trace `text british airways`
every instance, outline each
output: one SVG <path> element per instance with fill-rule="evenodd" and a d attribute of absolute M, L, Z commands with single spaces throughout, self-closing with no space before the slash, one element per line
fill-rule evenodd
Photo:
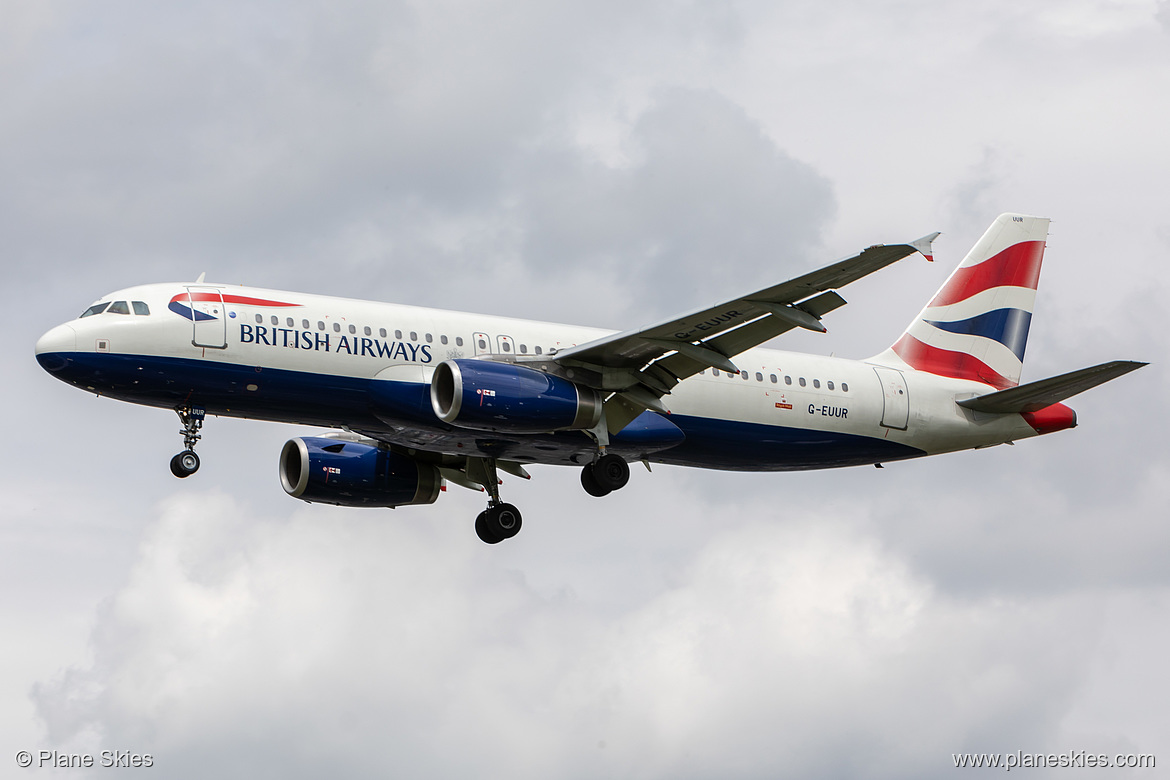
<path fill-rule="evenodd" d="M 303 350 L 321 351 L 421 363 L 431 363 L 433 358 L 428 344 L 419 345 L 400 341 L 384 341 L 376 338 L 341 335 L 335 340 L 331 339 L 332 334 L 286 328 L 270 327 L 240 323 L 240 342 Z"/>

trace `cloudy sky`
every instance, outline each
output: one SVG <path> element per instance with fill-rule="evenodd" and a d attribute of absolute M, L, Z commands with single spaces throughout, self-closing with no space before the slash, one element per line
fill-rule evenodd
<path fill-rule="evenodd" d="M 163 777 L 936 777 L 953 770 L 953 752 L 1151 753 L 1169 766 L 1170 462 L 1164 404 L 1168 365 L 1170 5 L 1166 0 L 715 2 L 209 2 L 186 4 L 0 1 L 0 249 L 8 293 L 2 317 L 4 444 L 0 458 L 0 777 L 30 777 L 11 759 L 19 749 L 149 752 Z M 505 496 L 524 510 L 524 533 L 494 548 L 471 531 L 482 498 L 455 488 L 434 505 L 390 511 L 329 509 L 290 501 L 276 481 L 276 455 L 295 428 L 214 418 L 206 425 L 199 476 L 179 483 L 166 466 L 181 444 L 173 414 L 86 396 L 44 374 L 31 356 L 36 337 L 109 291 L 134 284 L 196 278 L 622 328 L 774 283 L 868 246 L 941 230 L 934 266 L 913 258 L 849 288 L 825 335 L 790 334 L 784 347 L 861 358 L 886 348 L 998 212 L 1036 213 L 1053 219 L 1024 380 L 1122 357 L 1154 365 L 1076 399 L 1080 428 L 1018 445 L 869 469 L 769 476 L 635 468 L 630 487 L 601 501 L 583 494 L 575 471 L 536 466 L 531 483 L 505 482 Z"/>

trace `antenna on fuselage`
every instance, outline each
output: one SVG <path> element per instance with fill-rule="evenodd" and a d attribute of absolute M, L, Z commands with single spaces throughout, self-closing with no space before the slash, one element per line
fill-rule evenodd
<path fill-rule="evenodd" d="M 200 284 L 204 282 L 206 276 L 206 272 L 202 272 L 194 282 L 196 284 Z"/>

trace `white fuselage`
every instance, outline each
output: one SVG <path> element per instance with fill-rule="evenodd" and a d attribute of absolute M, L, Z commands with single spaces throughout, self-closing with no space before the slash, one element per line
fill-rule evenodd
<path fill-rule="evenodd" d="M 592 444 L 578 431 L 524 437 L 490 436 L 439 423 L 417 399 L 425 393 L 435 366 L 444 360 L 485 356 L 532 361 L 612 333 L 601 329 L 255 288 L 175 283 L 135 287 L 105 296 L 102 301 L 144 302 L 150 314 L 104 312 L 74 320 L 47 333 L 36 348 L 46 368 L 76 386 L 131 402 L 168 407 L 197 404 L 216 414 L 347 428 L 396 444 L 456 455 L 493 452 L 502 440 L 513 440 L 516 461 L 574 463 Z M 1021 415 L 980 415 L 954 403 L 989 391 L 987 385 L 876 363 L 757 348 L 735 356 L 740 375 L 712 369 L 680 382 L 663 400 L 671 421 L 687 435 L 684 443 L 657 451 L 632 444 L 628 456 L 709 468 L 779 470 L 854 465 L 987 446 L 1038 435 Z M 370 402 L 368 388 L 393 391 L 382 400 Z"/>

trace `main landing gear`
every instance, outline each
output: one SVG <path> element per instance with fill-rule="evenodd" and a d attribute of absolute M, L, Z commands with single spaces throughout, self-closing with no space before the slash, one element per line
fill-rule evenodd
<path fill-rule="evenodd" d="M 521 530 L 522 520 L 520 511 L 513 505 L 501 501 L 499 493 L 499 481 L 496 468 L 496 461 L 492 458 L 468 458 L 468 473 L 487 489 L 490 497 L 488 507 L 476 517 L 475 530 L 481 541 L 490 544 L 495 544 L 515 536 Z"/>
<path fill-rule="evenodd" d="M 629 482 L 630 472 L 628 463 L 618 455 L 612 454 L 604 454 L 591 463 L 584 466 L 581 473 L 581 483 L 586 492 L 595 497 L 602 497 L 625 486 Z"/>
<path fill-rule="evenodd" d="M 193 474 L 199 469 L 200 463 L 199 458 L 194 451 L 194 447 L 201 437 L 199 432 L 203 424 L 205 413 L 203 409 L 187 407 L 180 407 L 175 410 L 184 426 L 180 432 L 184 438 L 184 451 L 177 454 L 170 461 L 171 472 L 178 478 L 185 478 Z"/>

